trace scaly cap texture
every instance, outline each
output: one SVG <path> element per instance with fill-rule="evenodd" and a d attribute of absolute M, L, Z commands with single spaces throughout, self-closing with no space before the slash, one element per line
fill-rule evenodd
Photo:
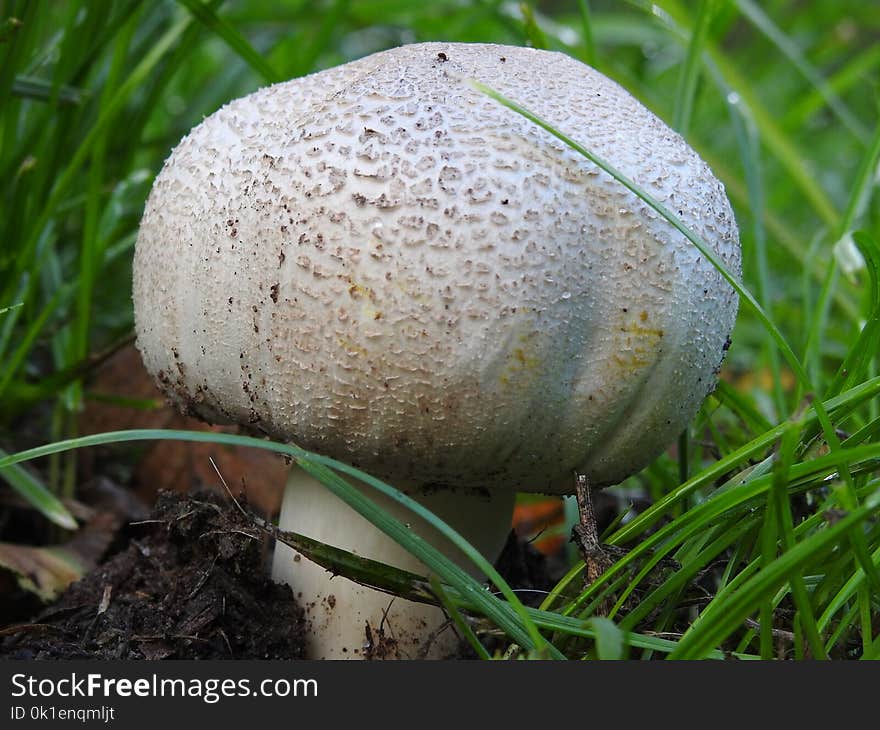
<path fill-rule="evenodd" d="M 532 110 L 634 179 L 710 243 L 731 270 L 740 272 L 737 228 L 723 187 L 688 144 L 619 86 L 594 70 L 560 53 L 495 45 L 428 43 L 396 48 L 317 74 L 266 88 L 227 105 L 203 121 L 176 147 L 157 178 L 144 213 L 135 253 L 134 297 L 138 345 L 148 368 L 175 402 L 208 420 L 239 422 L 407 485 L 570 492 L 576 468 L 598 485 L 617 482 L 648 464 L 688 423 L 715 381 L 738 305 L 734 291 L 691 244 L 638 198 L 546 132 L 471 87 L 477 79 Z"/>

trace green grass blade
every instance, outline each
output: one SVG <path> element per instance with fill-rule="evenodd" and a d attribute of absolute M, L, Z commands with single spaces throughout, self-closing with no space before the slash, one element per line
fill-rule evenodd
<path fill-rule="evenodd" d="M 578 0 L 578 5 L 581 23 L 581 34 L 584 47 L 584 54 L 583 59 L 586 63 L 595 68 L 597 65 L 597 53 L 593 30 L 589 0 Z"/>
<path fill-rule="evenodd" d="M 777 478 L 779 470 L 775 469 L 775 474 L 770 491 L 768 491 L 763 523 L 761 530 L 760 551 L 760 562 L 762 571 L 771 565 L 778 555 L 778 529 L 780 520 L 778 514 L 778 507 L 775 492 L 780 489 L 785 493 L 785 482 Z M 759 607 L 760 619 L 760 654 L 763 659 L 772 659 L 774 655 L 773 637 L 772 633 L 773 625 L 773 606 L 770 595 L 761 602 Z M 793 452 L 797 442 L 797 433 L 792 430 L 787 432 L 784 438 L 784 442 Z M 793 454 L 789 453 L 787 461 Z M 794 440 L 790 437 L 794 433 Z"/>
<path fill-rule="evenodd" d="M 754 405 L 749 398 L 738 391 L 724 380 L 719 380 L 712 397 L 739 417 L 747 428 L 754 434 L 764 433 L 772 428 L 772 424 L 767 419 Z"/>
<path fill-rule="evenodd" d="M 735 92 L 740 102 L 747 106 L 759 130 L 766 147 L 787 171 L 792 180 L 812 206 L 819 217 L 831 229 L 838 228 L 840 217 L 828 195 L 818 182 L 806 163 L 807 156 L 800 152 L 790 137 L 780 126 L 774 114 L 768 110 L 747 78 L 730 58 L 707 39 L 704 64 L 716 80 L 723 80 L 722 93 L 726 96 L 731 92 Z M 663 0 L 662 5 L 669 15 L 654 12 L 655 5 L 637 0 L 627 0 L 636 6 L 649 11 L 653 19 L 665 24 L 682 43 L 690 37 L 683 29 L 691 26 L 689 15 L 683 6 L 675 0 Z"/>
<path fill-rule="evenodd" d="M 60 303 L 70 297 L 74 290 L 72 284 L 58 289 L 55 293 L 44 305 L 38 316 L 28 324 L 27 330 L 15 349 L 3 364 L 0 377 L 0 398 L 3 395 L 15 376 L 24 365 L 29 354 L 41 331 L 50 317 L 54 314 Z"/>
<path fill-rule="evenodd" d="M 19 308 L 23 306 L 23 303 L 18 303 L 7 307 L 0 308 L 0 315 L 2 315 Z"/>
<path fill-rule="evenodd" d="M 596 640 L 596 633 L 588 621 L 537 609 L 527 608 L 527 611 L 534 622 L 542 629 L 570 636 Z M 623 642 L 627 646 L 639 649 L 646 649 L 666 654 L 676 651 L 678 643 L 668 639 L 631 632 L 622 632 Z M 726 659 L 732 656 L 739 659 L 757 659 L 754 655 L 739 653 L 726 653 L 720 650 L 709 650 L 703 658 L 712 659 Z"/>
<path fill-rule="evenodd" d="M 24 98 L 41 101 L 49 101 L 53 99 L 53 95 L 62 103 L 77 105 L 82 104 L 87 94 L 84 90 L 66 85 L 55 87 L 50 82 L 37 78 L 21 75 L 15 78 L 12 87 L 12 94 Z"/>
<path fill-rule="evenodd" d="M 593 617 L 587 621 L 587 625 L 595 632 L 595 650 L 598 659 L 607 660 L 619 660 L 624 658 L 625 637 L 622 631 L 613 621 L 604 617 Z"/>
<path fill-rule="evenodd" d="M 547 38 L 537 21 L 534 10 L 531 4 L 527 2 L 520 2 L 519 7 L 522 15 L 525 34 L 530 46 L 539 49 L 545 49 L 549 48 Z"/>
<path fill-rule="evenodd" d="M 754 241 L 755 265 L 757 272 L 757 298 L 769 313 L 771 310 L 771 292 L 766 230 L 764 222 L 764 213 L 766 208 L 763 178 L 760 155 L 760 142 L 755 125 L 741 105 L 728 103 L 729 116 L 733 125 L 744 168 L 748 195 L 749 210 L 752 220 L 752 233 Z M 776 408 L 777 417 L 782 418 L 786 411 L 785 397 L 782 389 L 779 351 L 770 343 L 765 341 L 762 348 L 769 362 L 773 385 L 774 404 Z"/>
<path fill-rule="evenodd" d="M 819 71 L 815 69 L 803 55 L 795 43 L 777 27 L 761 7 L 751 0 L 733 0 L 739 9 L 748 20 L 775 45 L 814 88 L 831 110 L 849 131 L 865 145 L 869 140 L 869 133 L 863 124 L 855 117 L 842 100 L 828 84 Z"/>
<path fill-rule="evenodd" d="M 686 136 L 689 130 L 693 111 L 703 49 L 715 9 L 716 0 L 700 0 L 694 29 L 692 33 L 684 63 L 680 73 L 676 95 L 675 114 L 673 126 L 682 136 Z"/>
<path fill-rule="evenodd" d="M 336 475 L 328 472 L 329 467 L 355 478 L 398 502 L 433 526 L 465 555 L 501 592 L 513 609 L 523 621 L 529 634 L 529 641 L 525 643 L 520 639 L 516 640 L 526 649 L 543 650 L 549 648 L 535 626 L 529 621 L 523 605 L 510 587 L 488 560 L 451 527 L 420 504 L 384 482 L 351 466 L 329 458 L 303 452 L 303 457 L 297 457 L 298 465 L 321 481 L 356 510 L 360 511 L 355 504 L 361 496 L 357 490 L 348 489 L 354 493 L 346 495 L 342 485 L 349 486 L 343 481 L 337 482 L 333 479 Z M 367 502 L 363 509 L 371 508 L 380 522 L 372 522 L 392 537 L 401 537 L 395 521 Z M 430 567 L 434 556 L 425 557 L 423 548 L 414 549 L 396 540 Z M 450 563 L 463 579 L 470 577 L 455 565 Z M 316 469 L 311 462 L 323 468 Z M 369 515 L 361 513 L 370 520 Z M 471 583 L 477 585 L 471 577 Z"/>
<path fill-rule="evenodd" d="M 827 391 L 828 396 L 835 395 L 852 383 L 863 380 L 873 359 L 880 348 L 880 246 L 867 232 L 855 232 L 853 238 L 865 261 L 870 284 L 869 310 L 866 321 L 846 358 L 841 365 Z"/>
<path fill-rule="evenodd" d="M 222 39 L 227 45 L 268 83 L 276 83 L 284 80 L 265 58 L 227 21 L 219 16 L 209 5 L 199 0 L 178 0 L 202 25 Z"/>
<path fill-rule="evenodd" d="M 327 49 L 335 33 L 345 26 L 347 16 L 352 0 L 333 0 L 328 10 L 323 13 L 317 28 L 306 36 L 309 40 L 298 54 L 292 67 L 292 75 L 298 77 L 315 71 L 318 60 Z"/>
<path fill-rule="evenodd" d="M 778 523 L 782 546 L 786 552 L 790 552 L 795 546 L 794 526 L 788 492 L 790 470 L 799 444 L 799 429 L 791 429 L 782 439 L 776 463 L 774 467 L 769 497 L 773 502 L 772 513 Z M 789 582 L 802 627 L 814 658 L 827 658 L 821 637 L 802 575 L 797 571 L 790 573 Z M 765 618 L 763 608 L 768 605 L 766 601 L 762 603 L 762 656 L 764 656 L 763 646 L 765 629 L 769 634 L 772 618 L 772 608 Z M 770 564 L 764 563 L 761 570 L 766 570 Z M 771 518 L 769 513 L 764 522 L 769 522 Z M 768 620 L 768 626 L 763 625 L 764 620 Z"/>
<path fill-rule="evenodd" d="M 866 87 L 880 63 L 880 44 L 868 44 L 865 48 L 860 50 L 828 79 L 827 84 L 829 89 L 838 96 L 847 91 L 859 82 L 865 82 Z M 814 87 L 806 94 L 795 100 L 786 111 L 783 120 L 783 124 L 786 128 L 797 129 L 806 127 L 808 122 L 826 103 L 822 93 Z"/>
<path fill-rule="evenodd" d="M 8 466 L 0 468 L 0 476 L 31 505 L 53 523 L 67 530 L 77 530 L 77 524 L 74 518 L 63 504 L 32 474 L 16 463 Z M 0 450 L 0 458 L 7 456 L 6 451 Z"/>
<path fill-rule="evenodd" d="M 789 430 L 796 427 L 794 423 L 786 422 L 776 426 L 743 445 L 727 456 L 708 467 L 691 479 L 660 499 L 610 537 L 608 542 L 617 545 L 630 543 L 645 532 L 672 509 L 698 490 L 706 487 L 751 459 L 756 458 L 765 452 Z M 880 378 L 874 378 L 825 403 L 825 408 L 839 418 L 849 410 L 870 401 L 880 395 Z M 815 424 L 818 418 L 813 407 L 804 413 L 803 422 L 808 426 Z"/>
<path fill-rule="evenodd" d="M 460 633 L 474 650 L 478 657 L 485 660 L 492 659 L 489 653 L 479 640 L 470 625 L 461 614 L 458 608 L 453 602 L 435 576 L 429 576 L 429 582 L 434 593 Z"/>
<path fill-rule="evenodd" d="M 735 591 L 728 590 L 720 592 L 683 637 L 669 658 L 678 659 L 702 659 L 747 618 L 761 600 L 773 595 L 791 574 L 801 569 L 824 550 L 848 538 L 850 532 L 861 529 L 862 523 L 880 509 L 880 493 L 834 524 L 806 538 L 771 564 L 756 574 Z"/>
<path fill-rule="evenodd" d="M 863 210 L 872 189 L 877 183 L 877 168 L 880 157 L 880 123 L 879 121 L 874 130 L 867 152 L 861 159 L 849 199 L 837 233 L 839 238 L 852 229 Z"/>
<path fill-rule="evenodd" d="M 623 629 L 631 630 L 648 617 L 651 612 L 663 605 L 675 606 L 676 602 L 671 597 L 685 588 L 709 563 L 725 553 L 732 546 L 737 545 L 742 538 L 753 529 L 754 525 L 746 519 L 731 520 L 729 528 L 721 530 L 718 536 L 699 550 L 691 559 L 682 562 L 682 568 L 639 601 L 638 605 L 622 619 L 620 624 Z M 631 582 L 631 589 L 626 595 L 630 595 L 644 576 L 640 573 L 647 574 L 647 565 Z M 736 561 L 731 559 L 729 565 Z"/>
<path fill-rule="evenodd" d="M 22 273 L 21 266 L 32 259 L 34 250 L 47 225 L 54 214 L 59 203 L 68 192 L 75 179 L 76 175 L 86 160 L 94 145 L 123 107 L 126 102 L 154 68 L 176 43 L 191 21 L 187 18 L 169 28 L 132 71 L 100 113 L 96 121 L 80 144 L 60 177 L 55 183 L 49 196 L 40 213 L 30 227 L 30 233 L 19 251 L 19 259 L 22 263 L 14 269 L 6 287 L 13 287 Z"/>

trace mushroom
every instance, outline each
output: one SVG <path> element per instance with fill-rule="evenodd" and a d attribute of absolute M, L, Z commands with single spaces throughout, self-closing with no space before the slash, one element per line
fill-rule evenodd
<path fill-rule="evenodd" d="M 134 262 L 134 304 L 138 346 L 148 369 L 178 406 L 211 422 L 232 422 L 353 464 L 402 488 L 452 525 L 492 560 L 508 534 L 515 490 L 570 494 L 576 471 L 596 487 L 615 484 L 647 465 L 682 431 L 714 384 L 738 308 L 735 292 L 697 249 L 639 198 L 536 125 L 472 88 L 475 79 L 520 102 L 640 183 L 707 241 L 731 270 L 740 272 L 737 228 L 723 186 L 686 142 L 618 85 L 563 53 L 487 44 L 426 43 L 391 49 L 345 65 L 263 89 L 229 104 L 201 122 L 174 150 L 153 185 L 139 231 Z M 280 545 L 275 553 L 274 577 L 290 583 L 309 605 L 313 657 L 444 656 L 456 646 L 439 609 L 396 599 L 331 575 Z M 296 467 L 286 486 L 279 526 L 416 573 L 425 570 L 409 554 Z M 385 501 L 386 507 L 450 556 L 454 551 L 403 508 Z"/>

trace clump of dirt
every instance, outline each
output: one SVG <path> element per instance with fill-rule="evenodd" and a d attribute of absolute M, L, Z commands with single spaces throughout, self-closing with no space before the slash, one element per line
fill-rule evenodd
<path fill-rule="evenodd" d="M 207 659 L 230 658 L 295 659 L 304 657 L 304 616 L 288 587 L 272 583 L 265 570 L 267 541 L 254 531 L 250 521 L 216 496 L 204 493 L 190 498 L 164 491 L 157 501 L 152 518 L 137 526 L 144 534 L 131 540 L 127 548 L 71 586 L 61 598 L 35 618 L 33 622 L 0 630 L 0 658 L 25 659 Z"/>
<path fill-rule="evenodd" d="M 133 522 L 118 537 L 115 554 L 74 584 L 29 622 L 0 628 L 0 659 L 294 659 L 305 658 L 307 622 L 289 587 L 271 582 L 267 568 L 271 539 L 246 515 L 234 508 L 228 498 L 205 491 L 189 497 L 173 491 L 162 491 L 149 518 Z M 565 570 L 565 561 L 548 559 L 512 531 L 496 567 L 525 603 L 537 606 Z M 473 651 L 463 642 L 459 658 L 473 658 Z"/>

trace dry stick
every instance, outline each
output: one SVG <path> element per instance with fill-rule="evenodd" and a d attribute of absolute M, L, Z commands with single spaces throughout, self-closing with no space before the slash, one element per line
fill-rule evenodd
<path fill-rule="evenodd" d="M 252 517 L 242 506 L 233 494 L 230 488 L 221 473 L 212 456 L 209 456 L 209 460 L 227 494 L 233 502 L 242 515 L 249 519 Z"/>
<path fill-rule="evenodd" d="M 579 525 L 575 527 L 580 547 L 585 554 L 593 553 L 599 546 L 598 531 L 590 488 L 586 476 L 582 474 L 576 474 L 576 497 L 579 513 Z"/>
<path fill-rule="evenodd" d="M 793 644 L 796 638 L 794 633 L 792 632 L 776 628 L 771 628 L 771 633 L 774 638 L 780 639 Z M 748 628 L 760 632 L 761 626 L 760 622 L 750 618 L 746 618 L 744 623 Z"/>
<path fill-rule="evenodd" d="M 226 644 L 228 651 L 229 651 L 230 659 L 234 659 L 235 657 L 231 645 L 227 636 L 221 627 L 219 631 Z"/>
<path fill-rule="evenodd" d="M 584 578 L 585 586 L 589 586 L 599 578 L 610 565 L 610 560 L 600 546 L 596 519 L 592 501 L 589 483 L 585 475 L 575 473 L 575 492 L 579 515 L 579 523 L 572 528 L 572 541 L 578 545 L 585 563 L 585 571 Z"/>
<path fill-rule="evenodd" d="M 586 566 L 585 584 L 589 585 L 605 572 L 615 559 L 622 557 L 630 551 L 615 545 L 600 544 L 597 523 L 589 483 L 585 475 L 575 473 L 575 492 L 579 515 L 579 524 L 573 525 L 571 541 L 578 545 Z M 676 559 L 665 556 L 656 565 L 677 570 L 682 567 Z M 654 555 L 653 549 L 648 555 Z"/>

